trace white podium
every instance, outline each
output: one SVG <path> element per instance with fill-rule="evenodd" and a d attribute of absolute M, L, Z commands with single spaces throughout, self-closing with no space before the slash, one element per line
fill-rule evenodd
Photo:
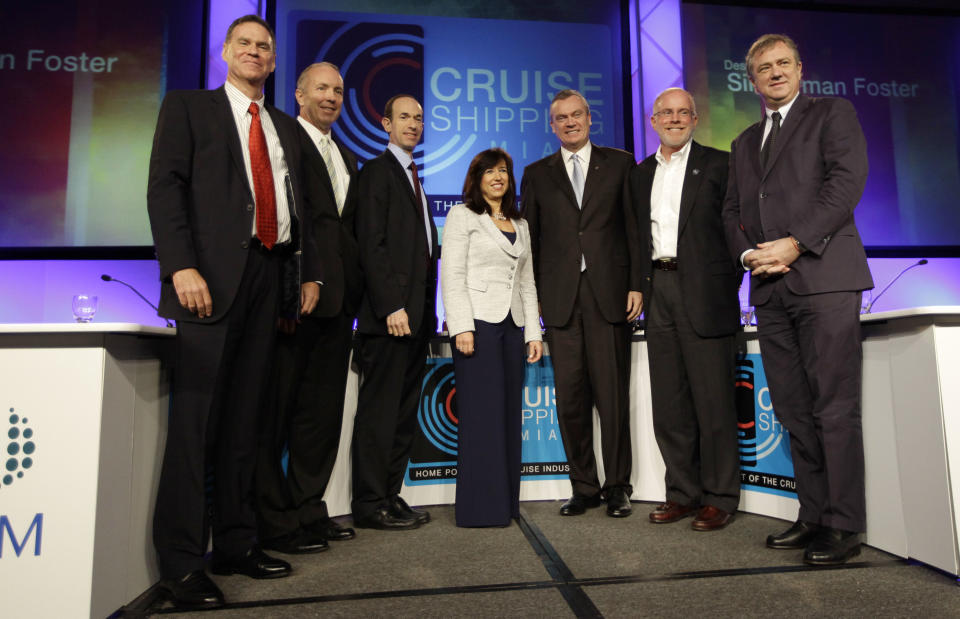
<path fill-rule="evenodd" d="M 0 552 L 0 579 L 4 590 L 3 613 L 4 617 L 105 617 L 139 595 L 159 579 L 152 542 L 152 514 L 166 431 L 169 385 L 167 370 L 161 361 L 172 342 L 173 329 L 119 323 L 89 324 L 0 324 Z"/>

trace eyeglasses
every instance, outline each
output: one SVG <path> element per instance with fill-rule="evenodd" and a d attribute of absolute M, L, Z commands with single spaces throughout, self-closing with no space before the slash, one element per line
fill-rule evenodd
<path fill-rule="evenodd" d="M 685 119 L 689 118 L 694 115 L 693 111 L 689 109 L 684 108 L 677 110 L 667 109 L 661 110 L 653 115 L 656 117 L 671 117 L 677 114 L 680 118 Z"/>

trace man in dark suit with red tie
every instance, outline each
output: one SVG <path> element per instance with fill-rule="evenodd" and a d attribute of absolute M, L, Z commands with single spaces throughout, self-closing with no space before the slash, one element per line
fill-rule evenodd
<path fill-rule="evenodd" d="M 606 499 L 609 517 L 630 516 L 631 436 L 629 426 L 630 322 L 641 313 L 641 274 L 636 223 L 631 203 L 622 196 L 627 174 L 635 163 L 632 154 L 590 143 L 591 116 L 587 100 L 576 90 L 562 90 L 555 95 L 550 107 L 551 127 L 561 142 L 559 151 L 526 167 L 521 184 L 522 213 L 529 223 L 539 299 L 555 375 L 558 420 L 570 470 L 573 495 L 560 509 L 561 516 L 577 516 Z M 593 446 L 593 409 L 595 404 L 599 415 L 605 481 L 601 488 Z"/>
<path fill-rule="evenodd" d="M 196 608 L 222 606 L 224 596 L 203 570 L 210 526 L 213 531 L 212 573 L 271 578 L 289 575 L 290 564 L 264 554 L 257 543 L 253 488 L 258 422 L 273 346 L 280 299 L 281 264 L 301 248 L 305 284 L 293 293 L 305 313 L 314 308 L 322 275 L 313 242 L 300 243 L 296 222 L 300 217 L 299 130 L 293 119 L 263 102 L 263 84 L 276 65 L 275 38 L 268 24 L 253 14 L 234 20 L 227 32 L 222 54 L 228 68 L 226 85 L 213 91 L 176 91 L 168 93 L 161 107 L 150 161 L 148 208 L 162 280 L 160 314 L 178 321 L 172 407 L 155 512 L 154 537 L 162 579 L 161 587 L 178 606 Z M 212 494 L 206 495 L 207 471 L 212 473 Z"/>
<path fill-rule="evenodd" d="M 734 383 L 736 349 L 735 334 L 739 328 L 738 276 L 743 277 L 730 261 L 720 212 L 727 187 L 728 153 L 700 145 L 692 139 L 698 119 L 694 97 L 678 87 L 663 91 L 654 102 L 651 123 L 661 139 L 657 152 L 641 162 L 630 174 L 630 194 L 637 208 L 645 273 L 643 291 L 654 431 L 665 465 L 666 500 L 648 515 L 652 523 L 670 523 L 694 514 L 693 530 L 710 531 L 726 527 L 739 503 L 740 483 Z"/>
<path fill-rule="evenodd" d="M 357 166 L 356 156 L 333 137 L 332 126 L 340 114 L 345 86 L 337 66 L 323 62 L 310 65 L 299 76 L 295 93 L 300 109 L 304 192 L 310 215 L 304 229 L 316 242 L 325 274 L 315 309 L 300 320 L 282 319 L 276 354 L 271 395 L 273 399 L 272 415 L 266 416 L 257 466 L 257 502 L 259 531 L 263 547 L 290 554 L 317 552 L 330 548 L 327 542 L 353 539 L 355 531 L 330 519 L 323 497 L 337 458 L 354 322 L 363 284 L 354 230 Z M 288 455 L 286 475 L 281 468 L 281 455 L 285 445 Z"/>
<path fill-rule="evenodd" d="M 413 509 L 399 496 L 416 427 L 416 419 L 430 338 L 436 334 L 437 234 L 412 156 L 423 132 L 423 109 L 413 96 L 398 95 L 386 102 L 382 125 L 390 137 L 387 151 L 365 163 L 359 175 L 356 226 L 361 266 L 365 275 L 365 286 L 358 317 L 358 340 L 355 357 L 360 368 L 361 380 L 353 437 L 353 485 L 352 508 L 354 523 L 358 527 L 392 530 L 417 528 L 430 520 L 429 512 Z"/>
<path fill-rule="evenodd" d="M 862 355 L 859 316 L 862 292 L 873 285 L 853 213 L 865 186 L 868 168 L 865 139 L 853 106 L 842 98 L 809 98 L 801 93 L 802 66 L 796 44 L 786 35 L 764 35 L 755 41 L 745 57 L 749 76 L 764 105 L 764 118 L 741 133 L 732 144 L 729 183 L 723 211 L 727 241 L 736 262 L 751 272 L 751 302 L 755 305 L 762 358 L 775 413 L 788 431 L 800 505 L 798 521 L 785 532 L 767 537 L 768 548 L 804 549 L 804 562 L 815 565 L 841 564 L 860 552 L 860 534 L 866 528 L 861 403 Z"/>

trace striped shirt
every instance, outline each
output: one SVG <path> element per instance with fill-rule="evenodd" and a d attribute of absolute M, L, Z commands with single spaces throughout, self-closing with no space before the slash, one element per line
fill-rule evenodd
<path fill-rule="evenodd" d="M 288 204 L 285 180 L 288 170 L 284 151 L 281 145 L 274 125 L 268 112 L 264 113 L 264 98 L 261 94 L 259 100 L 254 101 L 260 109 L 261 124 L 266 140 L 272 169 L 276 200 L 278 233 L 277 244 L 289 243 L 291 239 L 290 228 L 290 209 Z M 237 88 L 227 81 L 224 86 L 237 127 L 249 187 L 253 188 L 253 181 L 249 148 L 249 135 L 252 117 L 248 110 L 251 100 Z M 256 236 L 256 217 L 254 217 L 251 236 Z M 251 189 L 251 196 L 256 200 Z"/>

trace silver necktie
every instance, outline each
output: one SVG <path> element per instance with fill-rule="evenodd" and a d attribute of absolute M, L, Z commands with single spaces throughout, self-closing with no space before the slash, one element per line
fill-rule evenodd
<path fill-rule="evenodd" d="M 582 202 L 584 187 L 584 177 L 580 162 L 580 158 L 575 152 L 571 157 L 573 165 L 572 178 L 572 182 L 577 200 L 578 206 L 582 208 Z"/>
<path fill-rule="evenodd" d="M 332 185 L 338 210 L 338 214 L 342 214 L 345 200 L 345 193 L 341 179 L 336 170 L 333 160 L 331 150 L 331 140 L 329 136 L 323 136 L 320 140 L 320 151 L 328 172 Z"/>

